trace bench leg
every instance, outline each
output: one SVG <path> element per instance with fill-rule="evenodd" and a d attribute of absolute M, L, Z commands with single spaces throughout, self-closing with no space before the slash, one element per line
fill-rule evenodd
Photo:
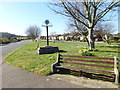
<path fill-rule="evenodd" d="M 52 72 L 55 73 L 57 72 L 57 67 L 56 69 L 54 65 L 52 68 Z"/>
<path fill-rule="evenodd" d="M 83 75 L 82 74 L 82 71 L 79 71 L 79 76 Z"/>
<path fill-rule="evenodd" d="M 119 82 L 119 73 L 120 72 L 116 73 L 115 79 L 115 83 L 118 84 Z"/>

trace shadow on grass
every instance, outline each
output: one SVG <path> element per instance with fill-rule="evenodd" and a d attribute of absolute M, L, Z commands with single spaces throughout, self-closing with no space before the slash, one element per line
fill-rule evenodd
<path fill-rule="evenodd" d="M 110 51 L 104 50 L 106 51 L 102 50 L 94 50 L 94 52 L 107 52 L 116 53 L 120 53 L 118 48 L 118 51 Z M 91 52 L 92 52 L 92 51 L 91 50 Z"/>
<path fill-rule="evenodd" d="M 80 76 L 79 72 L 74 70 L 64 69 L 59 69 L 59 73 L 58 71 L 57 74 L 61 74 L 72 75 L 80 77 L 84 77 L 97 80 L 101 80 L 105 81 L 114 82 L 114 78 L 111 76 L 109 76 L 101 74 L 96 74 L 92 73 L 82 72 L 82 75 Z M 54 74 L 56 73 L 52 73 L 50 74 Z"/>
<path fill-rule="evenodd" d="M 61 50 L 59 50 L 55 52 L 43 53 L 42 53 L 38 55 L 47 54 L 52 54 L 57 52 L 61 53 L 59 52 L 63 53 L 62 52 L 66 53 L 68 51 Z"/>
<path fill-rule="evenodd" d="M 120 45 L 116 46 L 97 46 L 100 47 L 111 48 L 120 48 Z"/>
<path fill-rule="evenodd" d="M 116 53 L 120 53 L 119 51 L 98 51 L 101 52 L 107 52 Z"/>
<path fill-rule="evenodd" d="M 66 53 L 68 51 L 60 50 L 57 52 L 65 52 Z"/>

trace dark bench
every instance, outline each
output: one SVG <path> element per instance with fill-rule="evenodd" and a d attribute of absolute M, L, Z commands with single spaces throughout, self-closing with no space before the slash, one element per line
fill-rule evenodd
<path fill-rule="evenodd" d="M 100 74 L 104 74 L 113 76 L 115 80 L 115 83 L 118 83 L 119 81 L 119 74 L 117 65 L 118 63 L 118 58 L 115 57 L 113 58 L 97 57 L 85 56 L 66 55 L 64 55 L 58 54 L 57 58 L 57 62 L 52 65 L 52 69 L 53 73 L 56 73 L 60 68 L 67 69 L 76 70 L 80 72 L 81 75 L 83 70 L 85 72 L 90 72 Z M 112 71 L 110 70 L 101 70 L 101 68 L 110 69 L 114 69 Z M 72 65 L 79 65 L 79 67 L 77 66 L 78 67 L 74 66 L 69 66 Z M 93 67 L 97 67 L 97 69 L 94 68 L 94 70 Z M 62 63 L 66 65 L 61 65 Z M 86 65 L 87 67 L 87 68 L 85 67 Z M 89 69 L 88 67 L 89 65 Z M 91 66 L 92 68 L 90 68 Z M 100 68 L 98 68 L 99 66 Z"/>

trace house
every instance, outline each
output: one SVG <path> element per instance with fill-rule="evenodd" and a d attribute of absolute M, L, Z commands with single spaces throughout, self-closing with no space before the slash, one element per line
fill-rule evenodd
<path fill-rule="evenodd" d="M 64 35 L 59 35 L 58 38 L 60 40 L 64 40 Z"/>
<path fill-rule="evenodd" d="M 116 34 L 113 34 L 113 39 L 116 40 L 120 40 L 120 33 Z"/>
<path fill-rule="evenodd" d="M 40 41 L 40 37 L 38 37 L 33 40 L 37 42 Z"/>
<path fill-rule="evenodd" d="M 52 40 L 56 40 L 57 36 L 58 35 L 54 35 L 50 36 Z"/>
<path fill-rule="evenodd" d="M 97 42 L 98 41 L 103 41 L 103 36 L 101 36 L 106 34 L 104 33 L 100 30 L 94 30 L 93 33 L 94 40 Z"/>
<path fill-rule="evenodd" d="M 51 40 L 58 40 L 60 35 L 61 34 L 57 35 L 53 35 L 49 36 Z"/>
<path fill-rule="evenodd" d="M 40 36 L 40 39 L 45 40 L 48 38 L 45 36 Z"/>
<path fill-rule="evenodd" d="M 83 36 L 79 33 L 75 32 L 76 33 L 66 33 L 62 34 L 54 35 L 49 36 L 49 39 L 54 40 L 67 40 L 65 41 L 69 40 L 73 40 L 82 41 L 80 40 L 84 41 L 85 40 L 85 36 Z"/>
<path fill-rule="evenodd" d="M 83 40 L 85 38 L 78 33 L 64 33 L 66 34 L 58 35 L 55 37 L 59 40 Z M 53 36 L 53 38 L 54 38 L 54 37 Z"/>
<path fill-rule="evenodd" d="M 78 33 L 69 33 L 65 35 L 65 40 L 80 40 L 80 34 Z"/>

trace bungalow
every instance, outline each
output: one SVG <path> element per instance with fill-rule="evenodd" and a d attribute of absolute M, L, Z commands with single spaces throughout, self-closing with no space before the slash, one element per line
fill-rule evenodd
<path fill-rule="evenodd" d="M 57 35 L 53 35 L 49 36 L 49 39 L 54 40 L 79 40 L 77 41 L 81 40 L 85 40 L 85 37 L 80 35 L 80 33 L 67 33 L 60 35 L 61 34 Z"/>
<path fill-rule="evenodd" d="M 45 36 L 40 36 L 40 39 L 45 40 L 48 38 Z"/>
<path fill-rule="evenodd" d="M 37 42 L 40 41 L 40 37 L 38 37 L 33 40 Z"/>
<path fill-rule="evenodd" d="M 103 39 L 101 35 L 94 35 L 94 39 L 96 42 L 99 41 L 103 41 Z"/>
<path fill-rule="evenodd" d="M 64 40 L 64 38 L 65 40 L 64 35 L 59 35 L 58 38 L 58 40 Z"/>
<path fill-rule="evenodd" d="M 65 40 L 80 40 L 80 34 L 78 33 L 70 33 L 65 36 Z"/>
<path fill-rule="evenodd" d="M 54 35 L 50 36 L 52 40 L 56 40 L 57 36 L 58 35 Z"/>
<path fill-rule="evenodd" d="M 50 36 L 49 36 L 51 40 L 58 40 L 60 35 L 52 35 Z"/>
<path fill-rule="evenodd" d="M 113 39 L 116 40 L 120 40 L 120 33 L 116 34 L 113 34 Z"/>

